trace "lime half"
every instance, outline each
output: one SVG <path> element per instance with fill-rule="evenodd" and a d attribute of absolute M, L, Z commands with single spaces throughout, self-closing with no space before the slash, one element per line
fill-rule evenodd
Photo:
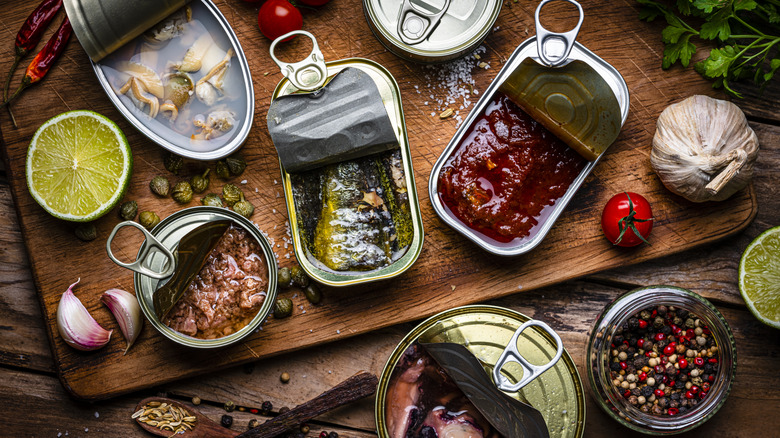
<path fill-rule="evenodd" d="M 49 213 L 57 218 L 77 222 L 83 222 L 95 220 L 111 210 L 121 198 L 128 184 L 132 169 L 132 155 L 126 138 L 117 125 L 106 117 L 92 111 L 78 110 L 63 113 L 48 120 L 35 132 L 28 149 L 26 164 L 26 176 L 28 188 L 35 201 Z"/>
<path fill-rule="evenodd" d="M 751 242 L 742 255 L 739 267 L 739 290 L 750 311 L 762 322 L 773 327 L 780 329 L 780 225 L 764 232 Z"/>

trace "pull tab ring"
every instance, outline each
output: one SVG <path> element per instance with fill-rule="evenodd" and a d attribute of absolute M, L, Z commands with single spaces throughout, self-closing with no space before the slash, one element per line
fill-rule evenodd
<path fill-rule="evenodd" d="M 536 38 L 538 55 L 544 65 L 551 67 L 556 67 L 561 65 L 566 62 L 574 44 L 584 18 L 584 11 L 580 4 L 575 0 L 557 0 L 559 1 L 566 1 L 576 6 L 579 14 L 579 20 L 575 27 L 567 32 L 559 33 L 549 31 L 542 26 L 540 19 L 540 12 L 543 6 L 548 3 L 556 0 L 542 0 L 535 12 Z"/>
<path fill-rule="evenodd" d="M 439 23 L 442 17 L 448 10 L 451 0 L 445 0 L 445 4 L 439 11 L 433 12 L 426 11 L 412 6 L 411 0 L 404 0 L 398 17 L 397 32 L 404 43 L 410 45 L 418 44 L 428 38 Z"/>
<path fill-rule="evenodd" d="M 269 50 L 271 58 L 279 67 L 283 75 L 298 89 L 304 91 L 314 91 L 320 88 L 325 84 L 327 77 L 327 68 L 322 54 L 315 38 L 311 33 L 301 30 L 296 30 L 283 35 L 275 39 L 272 43 Z M 311 53 L 303 60 L 296 63 L 286 63 L 279 60 L 275 55 L 275 48 L 278 43 L 294 35 L 303 35 L 311 39 L 313 46 Z"/>
<path fill-rule="evenodd" d="M 562 341 L 558 334 L 542 321 L 534 320 L 530 320 L 521 325 L 516 331 L 512 337 L 509 343 L 500 356 L 493 369 L 493 379 L 499 389 L 509 392 L 516 392 L 557 363 L 562 355 L 563 349 Z M 532 326 L 537 326 L 550 335 L 556 341 L 557 349 L 555 356 L 547 364 L 539 366 L 531 364 L 520 353 L 517 347 L 517 342 L 520 335 L 525 329 Z M 515 362 L 519 364 L 523 371 L 522 378 L 515 384 L 511 384 L 507 378 L 501 375 L 501 370 L 506 364 L 511 362 Z"/>
<path fill-rule="evenodd" d="M 115 263 L 120 266 L 138 273 L 158 280 L 166 278 L 173 274 L 176 264 L 175 257 L 172 252 L 143 227 L 139 224 L 133 221 L 126 221 L 120 223 L 115 226 L 107 240 L 106 247 L 109 258 Z M 115 236 L 120 229 L 128 226 L 132 226 L 142 231 L 145 237 L 144 245 L 133 263 L 125 263 L 117 259 L 114 255 L 111 249 L 111 244 Z M 168 263 L 165 263 L 163 271 L 160 272 L 154 271 L 144 266 L 143 263 L 147 258 L 152 249 L 156 249 L 166 257 Z"/>

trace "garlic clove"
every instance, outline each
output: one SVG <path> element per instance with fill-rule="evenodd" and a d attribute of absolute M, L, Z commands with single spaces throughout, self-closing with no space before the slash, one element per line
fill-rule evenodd
<path fill-rule="evenodd" d="M 140 306 L 135 296 L 129 292 L 119 289 L 109 289 L 102 294 L 101 300 L 110 310 L 116 319 L 128 345 L 124 353 L 125 355 L 129 349 L 137 338 L 141 331 L 143 320 Z"/>
<path fill-rule="evenodd" d="M 59 303 L 57 311 L 57 317 L 58 329 L 64 341 L 72 347 L 84 351 L 88 351 L 98 349 L 106 345 L 109 341 L 113 330 L 108 331 L 102 328 L 94 319 L 78 298 L 74 294 L 72 290 L 80 281 L 80 277 L 76 282 L 71 285 L 62 296 Z"/>

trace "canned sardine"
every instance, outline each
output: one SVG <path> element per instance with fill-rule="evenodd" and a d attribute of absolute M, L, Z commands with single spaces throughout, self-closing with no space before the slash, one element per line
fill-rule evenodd
<path fill-rule="evenodd" d="M 491 30 L 498 16 L 503 2 L 494 0 L 447 0 L 437 1 L 425 0 L 421 1 L 401 0 L 363 0 L 363 7 L 366 19 L 375 36 L 390 51 L 400 57 L 417 62 L 428 63 L 443 62 L 458 58 L 472 52 L 481 44 Z"/>

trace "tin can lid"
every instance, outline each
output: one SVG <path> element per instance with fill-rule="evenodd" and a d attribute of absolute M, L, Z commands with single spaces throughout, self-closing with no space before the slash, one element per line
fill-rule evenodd
<path fill-rule="evenodd" d="M 503 2 L 492 0 L 363 0 L 364 10 L 368 24 L 378 39 L 393 53 L 403 58 L 419 62 L 431 63 L 448 61 L 468 54 L 479 46 L 490 31 L 499 14 Z"/>

